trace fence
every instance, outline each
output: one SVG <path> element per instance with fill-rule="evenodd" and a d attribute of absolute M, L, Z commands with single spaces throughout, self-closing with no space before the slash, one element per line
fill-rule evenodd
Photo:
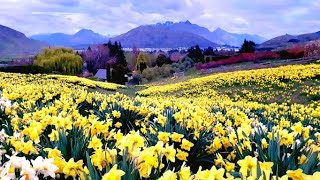
<path fill-rule="evenodd" d="M 179 78 L 184 77 L 184 72 L 178 72 L 173 74 L 174 78 Z"/>

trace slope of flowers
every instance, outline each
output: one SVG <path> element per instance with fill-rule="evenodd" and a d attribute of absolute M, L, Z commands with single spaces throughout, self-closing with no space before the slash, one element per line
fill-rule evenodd
<path fill-rule="evenodd" d="M 82 78 L 74 76 L 55 75 L 54 75 L 48 75 L 45 77 L 55 79 L 62 80 L 68 83 L 78 84 L 81 85 L 94 88 L 98 87 L 103 89 L 110 90 L 116 90 L 119 88 L 126 88 L 126 86 L 118 84 L 113 83 L 109 83 L 97 81 L 93 81 L 85 78 Z"/>
<path fill-rule="evenodd" d="M 265 104 L 240 99 L 236 102 L 224 95 L 220 95 L 213 90 L 203 91 L 205 87 L 229 85 L 236 83 L 254 83 L 264 86 L 270 83 L 284 83 L 280 76 L 296 81 L 319 75 L 318 67 L 314 65 L 287 68 L 267 70 L 262 73 L 251 71 L 234 82 L 225 74 L 218 79 L 211 77 L 205 80 L 200 79 L 192 80 L 182 85 L 170 86 L 174 91 L 170 96 L 155 96 L 130 98 L 122 94 L 108 95 L 87 92 L 87 87 L 55 79 L 33 76 L 23 76 L 16 74 L 1 74 L 3 79 L 10 76 L 11 80 L 1 80 L 0 93 L 0 151 L 1 155 L 0 174 L 2 178 L 12 179 L 16 178 L 33 179 L 84 179 L 88 178 L 97 179 L 220 179 L 319 179 L 320 173 L 320 101 L 314 101 L 308 105 L 294 104 Z M 267 72 L 272 74 L 272 78 L 267 76 Z"/>
<path fill-rule="evenodd" d="M 48 86 L 56 87 L 55 92 L 60 86 L 64 87 L 65 86 L 69 87 L 73 86 L 78 87 L 76 86 L 81 86 L 85 89 L 90 88 L 100 88 L 114 91 L 120 88 L 127 88 L 123 85 L 118 84 L 95 81 L 94 81 L 84 78 L 82 78 L 74 76 L 56 75 L 42 75 L 38 74 L 36 75 L 26 74 L 4 73 L 0 72 L 0 88 L 7 87 L 8 85 L 12 86 L 12 85 L 17 87 L 14 88 L 23 88 L 20 86 L 30 86 L 34 84 L 38 87 L 41 87 L 41 83 L 43 85 L 42 88 L 47 88 L 43 86 L 45 86 L 50 85 Z M 37 94 L 37 91 L 33 92 Z"/>
<path fill-rule="evenodd" d="M 156 95 L 167 95 L 167 93 L 173 93 L 183 94 L 185 97 L 187 92 L 193 96 L 197 96 L 198 92 L 203 93 L 215 88 L 238 86 L 247 85 L 253 85 L 258 86 L 264 88 L 268 88 L 272 86 L 284 87 L 288 86 L 287 82 L 290 81 L 299 82 L 305 79 L 316 77 L 320 75 L 320 64 L 312 64 L 310 65 L 295 65 L 285 66 L 274 68 L 244 71 L 240 71 L 216 74 L 204 77 L 192 79 L 185 82 L 174 84 L 170 84 L 159 87 L 157 86 L 153 86 L 146 89 L 138 92 L 138 94 L 143 96 Z"/>

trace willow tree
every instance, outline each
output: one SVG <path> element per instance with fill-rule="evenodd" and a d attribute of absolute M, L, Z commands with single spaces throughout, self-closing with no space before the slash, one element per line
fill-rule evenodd
<path fill-rule="evenodd" d="M 147 68 L 147 54 L 144 52 L 140 52 L 137 58 L 136 63 L 136 69 L 141 72 L 145 69 Z"/>
<path fill-rule="evenodd" d="M 52 71 L 56 71 L 60 72 L 64 74 L 76 74 L 81 72 L 81 67 L 83 63 L 81 57 L 75 53 L 72 49 L 64 48 L 45 48 L 47 49 L 43 49 L 41 53 L 37 55 L 34 64 L 38 66 L 44 67 Z"/>

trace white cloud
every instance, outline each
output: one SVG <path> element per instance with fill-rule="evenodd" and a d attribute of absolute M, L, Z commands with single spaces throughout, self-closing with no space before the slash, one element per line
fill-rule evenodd
<path fill-rule="evenodd" d="M 201 25 L 213 30 L 219 27 L 231 32 L 258 34 L 269 38 L 286 33 L 293 34 L 308 32 L 319 31 L 319 17 L 318 12 L 320 5 L 319 1 L 291 0 L 270 0 L 266 1 L 244 0 L 179 0 L 174 1 L 170 0 L 153 1 L 149 0 L 42 0 L 0 0 L 1 4 L 0 9 L 0 24 L 6 25 L 30 35 L 34 34 L 59 32 L 72 33 L 82 28 L 90 29 L 103 34 L 120 34 L 140 25 L 148 24 L 167 21 L 182 21 L 189 20 L 193 23 Z"/>

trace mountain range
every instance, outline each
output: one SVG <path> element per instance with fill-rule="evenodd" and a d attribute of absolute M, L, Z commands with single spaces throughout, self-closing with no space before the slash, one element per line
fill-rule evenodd
<path fill-rule="evenodd" d="M 218 28 L 212 32 L 206 28 L 192 23 L 189 21 L 173 23 L 175 22 L 166 21 L 168 22 L 149 25 L 143 25 L 136 28 L 132 29 L 125 33 L 109 39 L 112 41 L 120 41 L 123 47 L 158 48 L 166 48 L 189 47 L 198 44 L 202 47 L 224 45 L 239 46 L 243 43 L 244 39 L 251 40 L 257 43 L 262 43 L 265 39 L 262 37 L 257 35 L 243 34 L 230 33 L 220 28 Z M 96 44 L 108 42 L 109 37 L 107 37 L 89 30 L 84 29 L 72 35 L 60 33 L 35 35 L 29 37 L 33 39 L 42 41 L 54 46 L 61 46 L 77 48 L 85 47 L 91 44 Z"/>
<path fill-rule="evenodd" d="M 164 27 L 148 26 L 140 26 L 133 29 L 128 32 L 110 39 L 112 42 L 116 41 L 121 43 L 123 47 L 128 47 L 128 48 L 132 47 L 147 48 L 170 48 L 189 47 L 193 46 L 197 44 L 201 47 L 206 47 L 211 46 L 215 47 L 219 44 L 214 43 L 207 39 L 199 35 L 188 32 L 180 32 L 169 29 Z"/>
<path fill-rule="evenodd" d="M 106 43 L 108 40 L 113 41 L 117 41 L 121 43 L 123 47 L 135 47 L 144 48 L 148 47 L 153 48 L 166 48 L 189 47 L 197 44 L 202 47 L 206 47 L 210 46 L 214 47 L 222 45 L 240 46 L 244 39 L 251 40 L 260 45 L 256 47 L 260 50 L 269 50 L 286 48 L 296 44 L 306 43 L 306 42 L 320 39 L 320 31 L 318 32 L 298 35 L 288 35 L 288 34 L 274 38 L 264 42 L 264 38 L 257 35 L 230 33 L 220 28 L 213 31 L 208 30 L 208 29 L 192 23 L 188 21 L 175 23 L 169 21 L 167 22 L 140 26 L 118 36 L 112 38 L 96 33 L 91 30 L 83 29 L 72 35 L 60 33 L 35 35 L 28 38 L 22 33 L 18 31 L 2 25 L 0 25 L 0 58 L 6 57 L 32 55 L 37 54 L 42 48 L 50 46 L 59 46 L 72 47 L 76 49 L 81 49 L 86 48 L 90 45 L 95 44 Z"/>
<path fill-rule="evenodd" d="M 31 55 L 38 53 L 41 49 L 42 48 L 48 46 L 48 44 L 35 40 L 27 38 L 23 33 L 2 25 L 0 25 L 0 58 L 16 56 L 20 56 Z"/>
<path fill-rule="evenodd" d="M 243 34 L 230 33 L 220 28 L 213 31 L 211 31 L 204 27 L 194 24 L 189 21 L 175 23 L 168 21 L 164 23 L 159 23 L 151 25 L 142 25 L 116 37 L 109 39 L 112 41 L 120 41 L 124 47 L 172 47 L 190 47 L 190 45 L 195 45 L 195 43 L 202 47 L 222 45 L 241 46 L 245 39 L 253 41 L 257 43 L 262 43 L 266 39 L 262 37 L 257 35 Z"/>
<path fill-rule="evenodd" d="M 40 41 L 45 42 L 53 46 L 60 46 L 77 48 L 82 47 L 87 47 L 90 45 L 94 44 L 98 44 L 107 42 L 109 38 L 100 34 L 96 33 L 91 30 L 85 29 L 83 29 L 74 34 L 55 33 L 51 34 L 42 34 L 30 36 L 31 39 L 39 40 Z"/>
<path fill-rule="evenodd" d="M 304 44 L 310 41 L 317 40 L 319 40 L 320 38 L 320 31 L 317 32 L 304 34 L 298 35 L 290 35 L 288 34 L 276 37 L 269 40 L 257 46 L 258 49 L 263 50 L 269 50 L 280 49 L 284 49 L 297 44 Z"/>
<path fill-rule="evenodd" d="M 206 38 L 207 39 L 215 43 L 223 45 L 237 46 L 241 46 L 245 39 L 254 41 L 255 42 L 259 44 L 260 43 L 264 42 L 266 39 L 263 37 L 257 35 L 243 34 L 231 33 L 224 30 L 220 28 L 215 29 L 214 31 L 210 31 L 210 30 L 204 27 L 194 24 L 189 21 L 175 23 L 168 21 L 167 22 L 163 24 L 159 23 L 154 26 L 159 27 L 166 27 L 175 31 L 184 32 L 188 32 L 196 34 Z"/>

